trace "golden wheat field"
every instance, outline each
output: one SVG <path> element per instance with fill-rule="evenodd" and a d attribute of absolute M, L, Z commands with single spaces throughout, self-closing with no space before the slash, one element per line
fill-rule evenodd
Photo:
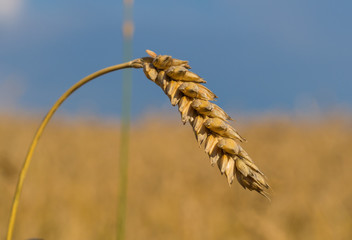
<path fill-rule="evenodd" d="M 177 118 L 164 118 L 161 114 L 156 117 L 145 117 L 132 123 L 130 141 L 130 154 L 128 178 L 128 199 L 126 239 L 200 239 L 204 240 L 257 239 L 352 239 L 352 129 L 351 117 L 325 116 L 320 119 L 310 120 L 273 116 L 242 119 L 233 125 L 249 140 L 243 146 L 266 175 L 272 188 L 271 202 L 257 193 L 245 190 L 236 182 L 230 187 L 217 168 L 210 166 L 208 156 L 198 146 L 190 126 L 183 126 Z M 118 183 L 119 123 L 98 119 L 91 120 L 56 118 L 48 126 L 35 153 L 25 184 L 14 234 L 15 239 L 41 238 L 46 239 L 113 239 L 116 234 L 116 224 Z M 18 174 L 31 140 L 41 120 L 28 117 L 15 117 L 0 116 L 0 238 L 5 236 L 10 207 Z"/>

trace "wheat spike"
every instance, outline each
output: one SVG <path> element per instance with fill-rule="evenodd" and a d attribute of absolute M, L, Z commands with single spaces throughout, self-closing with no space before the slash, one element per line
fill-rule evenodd
<path fill-rule="evenodd" d="M 205 80 L 193 72 L 189 71 L 190 67 L 188 61 L 176 59 L 166 55 L 159 55 L 149 49 L 146 51 L 150 57 L 145 58 L 143 65 L 145 75 L 162 89 L 169 98 L 173 106 L 178 105 L 179 112 L 181 113 L 181 119 L 184 124 L 189 123 L 192 127 L 200 147 L 204 142 L 204 149 L 209 158 L 212 165 L 217 164 L 221 174 L 225 174 L 229 185 L 231 185 L 236 175 L 238 181 L 245 189 L 254 190 L 266 197 L 268 196 L 265 190 L 269 188 L 263 174 L 253 162 L 246 151 L 239 145 L 238 141 L 242 142 L 246 141 L 228 122 L 231 118 L 225 111 L 215 104 L 210 102 L 215 100 L 218 97 L 201 83 L 206 83 Z"/>

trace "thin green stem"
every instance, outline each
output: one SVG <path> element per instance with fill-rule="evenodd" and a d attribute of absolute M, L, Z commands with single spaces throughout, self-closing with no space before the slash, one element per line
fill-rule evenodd
<path fill-rule="evenodd" d="M 119 168 L 119 177 L 118 181 L 119 190 L 117 208 L 117 225 L 116 240 L 125 240 L 126 225 L 127 201 L 128 171 L 129 149 L 129 138 L 130 118 L 131 106 L 132 84 L 132 73 L 131 68 L 123 72 L 122 105 L 122 115 L 120 145 Z M 132 15 L 133 5 L 133 1 L 124 1 L 124 5 L 123 42 L 123 61 L 127 61 L 132 59 L 133 53 L 133 46 L 132 42 L 133 36 L 133 19 Z"/>
<path fill-rule="evenodd" d="M 142 66 L 143 59 L 137 59 L 129 62 L 124 63 L 108 67 L 100 70 L 92 74 L 85 77 L 75 84 L 64 93 L 56 102 L 49 111 L 45 117 L 42 121 L 33 139 L 30 146 L 23 164 L 18 180 L 13 201 L 8 224 L 8 228 L 6 240 L 12 240 L 14 226 L 20 198 L 23 186 L 24 181 L 35 149 L 42 134 L 49 121 L 60 106 L 69 96 L 79 88 L 90 81 L 100 76 L 108 73 L 114 71 L 126 68 L 141 68 Z"/>
<path fill-rule="evenodd" d="M 117 209 L 117 235 L 116 233 L 117 240 L 121 240 L 125 239 L 125 232 L 127 205 L 127 193 L 128 171 L 129 145 L 129 139 L 130 117 L 131 102 L 132 88 L 132 73 L 131 69 L 127 69 L 123 74 L 122 111 L 121 133 L 120 142 L 119 171 L 119 191 Z M 130 46 L 126 46 L 125 53 L 125 59 L 129 57 L 127 55 L 132 55 L 126 52 L 132 52 L 132 45 L 130 42 Z"/>

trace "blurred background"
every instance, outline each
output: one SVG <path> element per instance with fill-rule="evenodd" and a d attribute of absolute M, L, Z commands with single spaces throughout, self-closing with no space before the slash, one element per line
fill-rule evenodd
<path fill-rule="evenodd" d="M 198 148 L 190 127 L 181 124 L 177 111 L 158 87 L 146 78 L 141 70 L 133 71 L 132 116 L 128 190 L 128 201 L 126 239 L 352 239 L 352 191 L 348 185 L 351 181 L 352 103 L 352 27 L 352 2 L 343 0 L 335 2 L 322 0 L 284 2 L 275 0 L 257 1 L 218 0 L 172 1 L 134 1 L 134 25 L 133 50 L 134 58 L 146 56 L 145 49 L 191 61 L 192 70 L 209 82 L 205 85 L 219 96 L 218 104 L 237 120 L 234 125 L 249 141 L 244 147 L 267 177 L 273 189 L 271 203 L 257 194 L 242 189 L 236 181 L 230 189 L 217 169 L 211 167 L 203 150 Z M 4 237 L 11 202 L 17 176 L 29 144 L 42 117 L 61 94 L 81 78 L 99 69 L 122 62 L 122 41 L 123 1 L 84 1 L 0 0 L 0 193 L 0 237 Z M 120 130 L 122 73 L 116 72 L 100 78 L 83 87 L 65 102 L 44 134 L 35 155 L 25 186 L 15 232 L 15 239 L 38 237 L 46 239 L 88 239 L 111 238 L 116 234 L 116 207 L 118 187 L 117 181 Z"/>

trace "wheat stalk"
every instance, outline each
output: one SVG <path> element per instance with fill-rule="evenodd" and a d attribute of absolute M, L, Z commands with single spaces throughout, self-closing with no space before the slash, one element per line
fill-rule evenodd
<path fill-rule="evenodd" d="M 13 235 L 14 226 L 24 181 L 32 159 L 34 151 L 43 132 L 53 115 L 60 106 L 71 94 L 84 85 L 94 79 L 110 72 L 126 68 L 143 68 L 147 77 L 161 87 L 169 98 L 173 106 L 177 105 L 181 115 L 181 119 L 184 124 L 189 123 L 192 127 L 199 145 L 204 145 L 205 151 L 208 155 L 212 165 L 217 164 L 222 174 L 225 174 L 230 185 L 232 184 L 235 176 L 241 185 L 245 188 L 256 191 L 266 197 L 269 197 L 265 191 L 269 186 L 264 178 L 264 175 L 253 162 L 249 156 L 238 143 L 245 141 L 229 123 L 232 120 L 228 114 L 218 106 L 210 101 L 214 101 L 218 97 L 203 85 L 206 81 L 193 72 L 189 71 L 190 67 L 187 61 L 176 59 L 166 55 L 157 55 L 152 51 L 146 50 L 150 57 L 146 57 L 137 59 L 124 63 L 105 68 L 87 76 L 79 81 L 66 91 L 55 103 L 44 118 L 35 134 L 28 151 L 19 175 L 11 208 L 6 238 L 6 240 L 11 240 Z"/>
<path fill-rule="evenodd" d="M 23 187 L 24 182 L 35 150 L 41 136 L 44 130 L 56 111 L 66 99 L 78 89 L 89 82 L 98 77 L 111 72 L 127 68 L 142 68 L 143 66 L 144 58 L 139 58 L 131 61 L 116 65 L 105 68 L 95 72 L 83 78 L 68 89 L 54 104 L 43 119 L 32 140 L 20 172 L 19 175 L 11 207 L 6 238 L 6 240 L 10 240 L 12 239 L 15 222 L 20 199 Z"/>
<path fill-rule="evenodd" d="M 225 111 L 215 104 L 209 101 L 213 101 L 218 97 L 203 85 L 206 81 L 196 74 L 190 71 L 190 67 L 187 61 L 175 59 L 167 55 L 158 55 L 152 51 L 146 50 L 150 58 L 144 58 L 144 72 L 148 79 L 159 85 L 169 98 L 172 105 L 178 105 L 179 112 L 181 113 L 181 119 L 184 124 L 189 123 L 192 127 L 199 145 L 204 145 L 204 150 L 208 155 L 212 165 L 217 164 L 221 174 L 225 174 L 228 184 L 232 184 L 235 176 L 240 184 L 246 189 L 254 190 L 268 198 L 268 193 L 264 190 L 269 188 L 264 175 L 254 163 L 245 150 L 237 143 L 246 141 L 228 122 L 233 120 Z"/>

